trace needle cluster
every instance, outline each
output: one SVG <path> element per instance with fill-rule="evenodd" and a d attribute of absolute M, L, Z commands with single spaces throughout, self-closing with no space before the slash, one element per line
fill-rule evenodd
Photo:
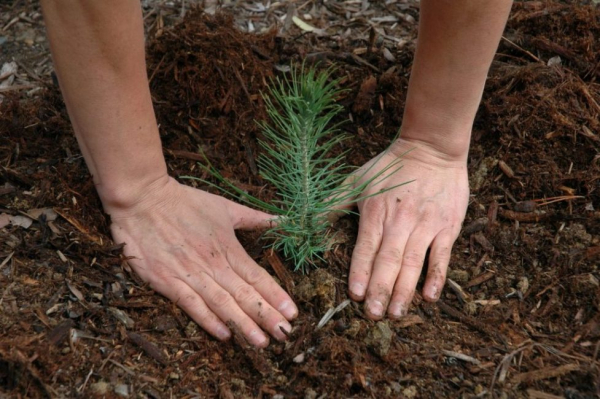
<path fill-rule="evenodd" d="M 309 265 L 315 265 L 333 245 L 330 217 L 333 212 L 350 213 L 347 206 L 368 197 L 362 194 L 366 187 L 376 185 L 399 169 L 399 159 L 366 177 L 375 164 L 365 170 L 356 170 L 343 163 L 344 151 L 335 157 L 331 155 L 333 149 L 348 138 L 339 132 L 333 120 L 344 108 L 335 102 L 341 91 L 337 86 L 339 82 L 331 79 L 331 70 L 319 74 L 313 69 L 305 70 L 303 66 L 300 70 L 292 67 L 290 80 L 275 79 L 268 95 L 263 95 L 270 121 L 261 123 L 264 139 L 259 143 L 263 151 L 257 160 L 261 176 L 275 188 L 278 198 L 269 204 L 252 196 L 229 182 L 212 166 L 201 165 L 227 187 L 218 187 L 241 200 L 276 216 L 275 225 L 267 233 L 273 240 L 273 247 L 294 263 L 295 269 L 306 272 Z"/>

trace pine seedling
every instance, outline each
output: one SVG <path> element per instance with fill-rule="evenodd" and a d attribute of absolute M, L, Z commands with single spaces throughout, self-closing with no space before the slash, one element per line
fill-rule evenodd
<path fill-rule="evenodd" d="M 285 258 L 294 263 L 295 269 L 306 273 L 308 265 L 315 265 L 332 246 L 334 237 L 331 231 L 331 223 L 328 217 L 332 212 L 350 213 L 344 207 L 369 197 L 361 194 L 366 187 L 378 184 L 401 168 L 399 159 L 384 167 L 369 177 L 365 177 L 378 162 L 372 163 L 369 169 L 352 174 L 357 170 L 344 164 L 345 151 L 335 157 L 329 154 L 348 137 L 339 133 L 338 126 L 331 122 L 344 108 L 335 102 L 342 91 L 336 87 L 339 82 L 331 79 L 331 70 L 319 74 L 312 67 L 306 71 L 303 66 L 299 72 L 297 68 L 291 68 L 291 77 L 290 81 L 274 80 L 269 94 L 263 94 L 270 122 L 259 122 L 265 139 L 258 142 L 263 151 L 259 156 L 258 163 L 261 176 L 275 188 L 278 198 L 270 204 L 253 197 L 224 178 L 210 163 L 201 166 L 226 186 L 219 189 L 276 216 L 275 225 L 266 234 L 273 239 L 272 247 L 283 252 Z M 396 188 L 400 185 L 378 191 L 375 195 Z"/>

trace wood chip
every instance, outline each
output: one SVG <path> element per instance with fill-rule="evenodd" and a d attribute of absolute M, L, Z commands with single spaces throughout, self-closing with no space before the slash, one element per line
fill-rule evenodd
<path fill-rule="evenodd" d="M 593 140 L 594 141 L 600 141 L 600 137 L 592 132 L 587 126 L 583 125 L 582 126 L 582 130 L 578 132 L 584 136 Z"/>
<path fill-rule="evenodd" d="M 128 338 L 138 346 L 149 356 L 164 366 L 168 366 L 168 361 L 164 354 L 158 349 L 158 347 L 139 334 L 131 332 L 127 332 Z"/>
<path fill-rule="evenodd" d="M 295 286 L 293 279 L 289 271 L 283 264 L 280 258 L 276 252 L 271 249 L 268 253 L 266 257 L 267 261 L 274 270 L 277 276 L 284 286 L 289 295 L 293 295 L 293 289 Z"/>
<path fill-rule="evenodd" d="M 593 247 L 589 247 L 586 251 L 586 258 L 588 259 L 592 259 L 597 257 L 600 256 L 600 246 L 595 246 Z"/>
<path fill-rule="evenodd" d="M 499 160 L 498 163 L 498 165 L 504 174 L 511 179 L 515 177 L 515 174 L 511 167 L 505 162 L 501 160 Z"/>
<path fill-rule="evenodd" d="M 57 346 L 65 340 L 68 336 L 71 329 L 75 327 L 75 323 L 72 319 L 68 319 L 57 326 L 49 332 L 48 331 L 47 338 L 48 342 L 52 345 Z"/>
<path fill-rule="evenodd" d="M 353 106 L 352 111 L 356 113 L 363 113 L 368 112 L 371 108 L 374 97 L 376 92 L 377 84 L 377 79 L 372 75 L 364 79 L 361 85 Z"/>
<path fill-rule="evenodd" d="M 46 222 L 55 221 L 58 215 L 52 208 L 39 208 L 37 209 L 32 209 L 27 212 L 27 215 L 34 220 L 38 220 L 42 216 L 44 217 Z"/>
<path fill-rule="evenodd" d="M 536 210 L 537 208 L 537 204 L 535 201 L 531 200 L 526 200 L 528 201 L 521 201 L 514 204 L 513 209 L 514 211 L 519 212 L 530 213 Z"/>
<path fill-rule="evenodd" d="M 523 382 L 531 382 L 553 378 L 558 377 L 563 375 L 580 369 L 580 365 L 573 363 L 557 367 L 548 367 L 533 371 L 522 373 L 516 375 L 512 378 L 512 382 L 516 384 Z"/>
<path fill-rule="evenodd" d="M 232 322 L 228 322 L 227 325 L 232 333 L 234 342 L 242 349 L 245 356 L 249 359 L 255 370 L 261 374 L 264 377 L 273 373 L 274 369 L 272 365 L 268 361 L 263 352 L 259 349 L 249 344 L 238 326 Z"/>
<path fill-rule="evenodd" d="M 471 240 L 478 243 L 486 252 L 492 252 L 494 251 L 494 247 L 485 236 L 482 232 L 479 232 L 472 235 L 471 236 Z"/>
<path fill-rule="evenodd" d="M 15 191 L 15 187 L 9 184 L 10 183 L 6 183 L 2 186 L 0 186 L 0 196 L 4 195 L 9 194 Z"/>
<path fill-rule="evenodd" d="M 493 271 L 487 271 L 481 274 L 480 274 L 469 281 L 465 286 L 465 288 L 468 288 L 476 286 L 481 284 L 485 282 L 494 277 L 496 273 Z"/>
<path fill-rule="evenodd" d="M 55 212 L 68 222 L 79 231 L 83 234 L 89 239 L 95 243 L 99 245 L 103 245 L 103 241 L 102 238 L 93 234 L 78 221 L 65 212 L 64 212 L 57 208 L 54 208 Z"/>
<path fill-rule="evenodd" d="M 532 389 L 528 389 L 527 392 L 529 399 L 564 399 L 564 396 L 559 396 Z"/>
<path fill-rule="evenodd" d="M 549 218 L 552 215 L 549 213 L 529 213 L 517 212 L 500 208 L 498 213 L 504 218 L 521 222 L 538 222 Z"/>
<path fill-rule="evenodd" d="M 469 294 L 464 291 L 460 285 L 453 280 L 449 278 L 447 278 L 447 282 L 448 286 L 458 297 L 462 303 L 469 302 L 471 299 Z"/>
<path fill-rule="evenodd" d="M 56 252 L 58 256 L 63 263 L 67 263 L 68 261 L 68 260 L 63 253 L 59 250 L 56 251 Z"/>
<path fill-rule="evenodd" d="M 73 295 L 81 302 L 85 302 L 84 296 L 83 295 L 81 291 L 73 284 L 69 281 L 67 280 L 66 282 L 67 286 Z"/>
<path fill-rule="evenodd" d="M 424 323 L 424 321 L 419 315 L 415 314 L 409 314 L 407 315 L 402 317 L 396 321 L 394 321 L 394 327 L 401 328 L 406 328 L 415 325 Z"/>
<path fill-rule="evenodd" d="M 485 230 L 488 225 L 489 221 L 490 220 L 486 217 L 482 217 L 482 218 L 477 219 L 472 222 L 465 227 L 463 229 L 463 233 L 467 235 L 469 235 Z"/>
<path fill-rule="evenodd" d="M 390 62 L 395 62 L 396 60 L 393 54 L 388 49 L 384 47 L 382 51 L 384 58 Z"/>
<path fill-rule="evenodd" d="M 135 324 L 134 320 L 129 317 L 125 312 L 119 309 L 113 307 L 109 307 L 108 310 L 111 315 L 112 315 L 125 326 L 125 327 L 129 329 L 134 328 Z"/>
<path fill-rule="evenodd" d="M 480 361 L 472 357 L 458 352 L 446 350 L 442 350 L 442 353 L 446 356 L 458 359 L 467 362 L 477 365 L 480 365 L 481 363 Z"/>
<path fill-rule="evenodd" d="M 322 318 L 319 322 L 316 328 L 317 330 L 323 327 L 334 315 L 342 310 L 346 307 L 351 303 L 351 299 L 346 299 L 346 300 L 339 304 L 337 307 L 329 309 Z"/>

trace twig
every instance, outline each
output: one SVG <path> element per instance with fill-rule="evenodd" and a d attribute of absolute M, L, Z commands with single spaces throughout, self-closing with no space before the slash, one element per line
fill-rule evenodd
<path fill-rule="evenodd" d="M 487 325 L 464 314 L 441 300 L 437 302 L 438 307 L 444 312 L 450 316 L 455 318 L 461 322 L 473 328 L 498 340 L 506 345 L 506 339 L 499 333 L 491 330 Z"/>
<path fill-rule="evenodd" d="M 512 378 L 512 382 L 517 384 L 523 382 L 533 382 L 545 379 L 551 378 L 558 377 L 571 372 L 579 370 L 581 368 L 579 364 L 573 363 L 568 364 L 556 367 L 548 367 L 528 372 L 518 374 Z"/>
<path fill-rule="evenodd" d="M 500 208 L 498 213 L 504 218 L 521 222 L 539 222 L 546 219 L 550 218 L 554 214 L 548 213 L 539 214 L 537 213 L 531 213 L 517 212 Z"/>
<path fill-rule="evenodd" d="M 470 301 L 470 295 L 464 291 L 460 285 L 453 280 L 447 277 L 447 281 L 448 287 L 452 289 L 458 297 L 461 302 L 464 303 Z"/>
<path fill-rule="evenodd" d="M 77 389 L 78 392 L 81 393 L 85 390 L 85 388 L 87 385 L 88 381 L 94 370 L 94 369 L 93 365 L 90 370 L 85 379 L 84 383 L 78 388 Z"/>
<path fill-rule="evenodd" d="M 502 37 L 503 41 L 504 40 L 515 47 L 516 48 L 528 55 L 533 59 L 538 62 L 544 64 L 540 59 L 533 54 L 527 50 L 526 50 L 520 46 L 503 36 Z"/>
<path fill-rule="evenodd" d="M 168 361 L 164 354 L 157 348 L 157 346 L 147 340 L 142 336 L 138 334 L 131 332 L 127 332 L 127 336 L 148 355 L 164 366 L 168 365 Z"/>
<path fill-rule="evenodd" d="M 33 85 L 29 84 L 26 84 L 22 85 L 16 85 L 5 87 L 0 87 L 0 93 L 8 92 L 12 91 L 25 90 L 35 88 L 40 86 L 38 86 Z"/>
<path fill-rule="evenodd" d="M 480 365 L 481 363 L 480 361 L 475 358 L 472 357 L 458 352 L 446 350 L 442 350 L 442 353 L 446 356 L 459 359 L 460 360 L 462 360 L 466 362 L 472 363 L 476 365 Z"/>
<path fill-rule="evenodd" d="M 0 265 L 0 269 L 6 265 L 10 260 L 14 254 L 15 252 L 13 251 L 4 259 Z"/>
<path fill-rule="evenodd" d="M 288 294 L 293 295 L 294 282 L 287 268 L 283 264 L 281 260 L 277 254 L 272 248 L 266 257 L 268 262 L 284 285 Z"/>
<path fill-rule="evenodd" d="M 166 54 L 165 53 L 155 68 L 150 77 L 149 80 L 148 84 L 150 85 L 152 82 L 159 68 L 161 67 L 164 60 L 166 56 Z"/>
<path fill-rule="evenodd" d="M 1 298 L 0 299 L 0 307 L 2 304 L 4 299 L 8 292 L 13 288 L 16 283 L 14 282 L 13 282 L 7 287 L 6 287 Z"/>
<path fill-rule="evenodd" d="M 130 369 L 122 364 L 111 359 L 108 361 L 126 371 L 125 372 L 131 375 L 135 375 L 135 372 Z"/>
<path fill-rule="evenodd" d="M 334 315 L 342 310 L 346 307 L 351 303 L 351 299 L 347 299 L 334 308 L 330 308 L 325 314 L 319 322 L 316 328 L 316 330 L 318 330 L 324 326 Z"/>

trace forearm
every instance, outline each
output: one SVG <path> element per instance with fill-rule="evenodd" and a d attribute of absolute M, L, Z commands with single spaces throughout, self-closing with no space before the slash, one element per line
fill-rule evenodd
<path fill-rule="evenodd" d="M 42 4 L 56 72 L 74 130 L 82 152 L 104 205 L 107 210 L 129 205 L 143 195 L 144 188 L 168 178 L 149 90 L 145 65 L 143 25 L 139 0 L 72 1 L 54 0 L 43 0 Z"/>
<path fill-rule="evenodd" d="M 421 6 L 418 42 L 410 80 L 403 122 L 401 137 L 421 142 L 453 158 L 466 159 L 469 146 L 471 129 L 478 106 L 480 102 L 487 74 L 500 39 L 512 4 L 512 0 L 485 1 L 481 0 L 421 0 Z"/>

